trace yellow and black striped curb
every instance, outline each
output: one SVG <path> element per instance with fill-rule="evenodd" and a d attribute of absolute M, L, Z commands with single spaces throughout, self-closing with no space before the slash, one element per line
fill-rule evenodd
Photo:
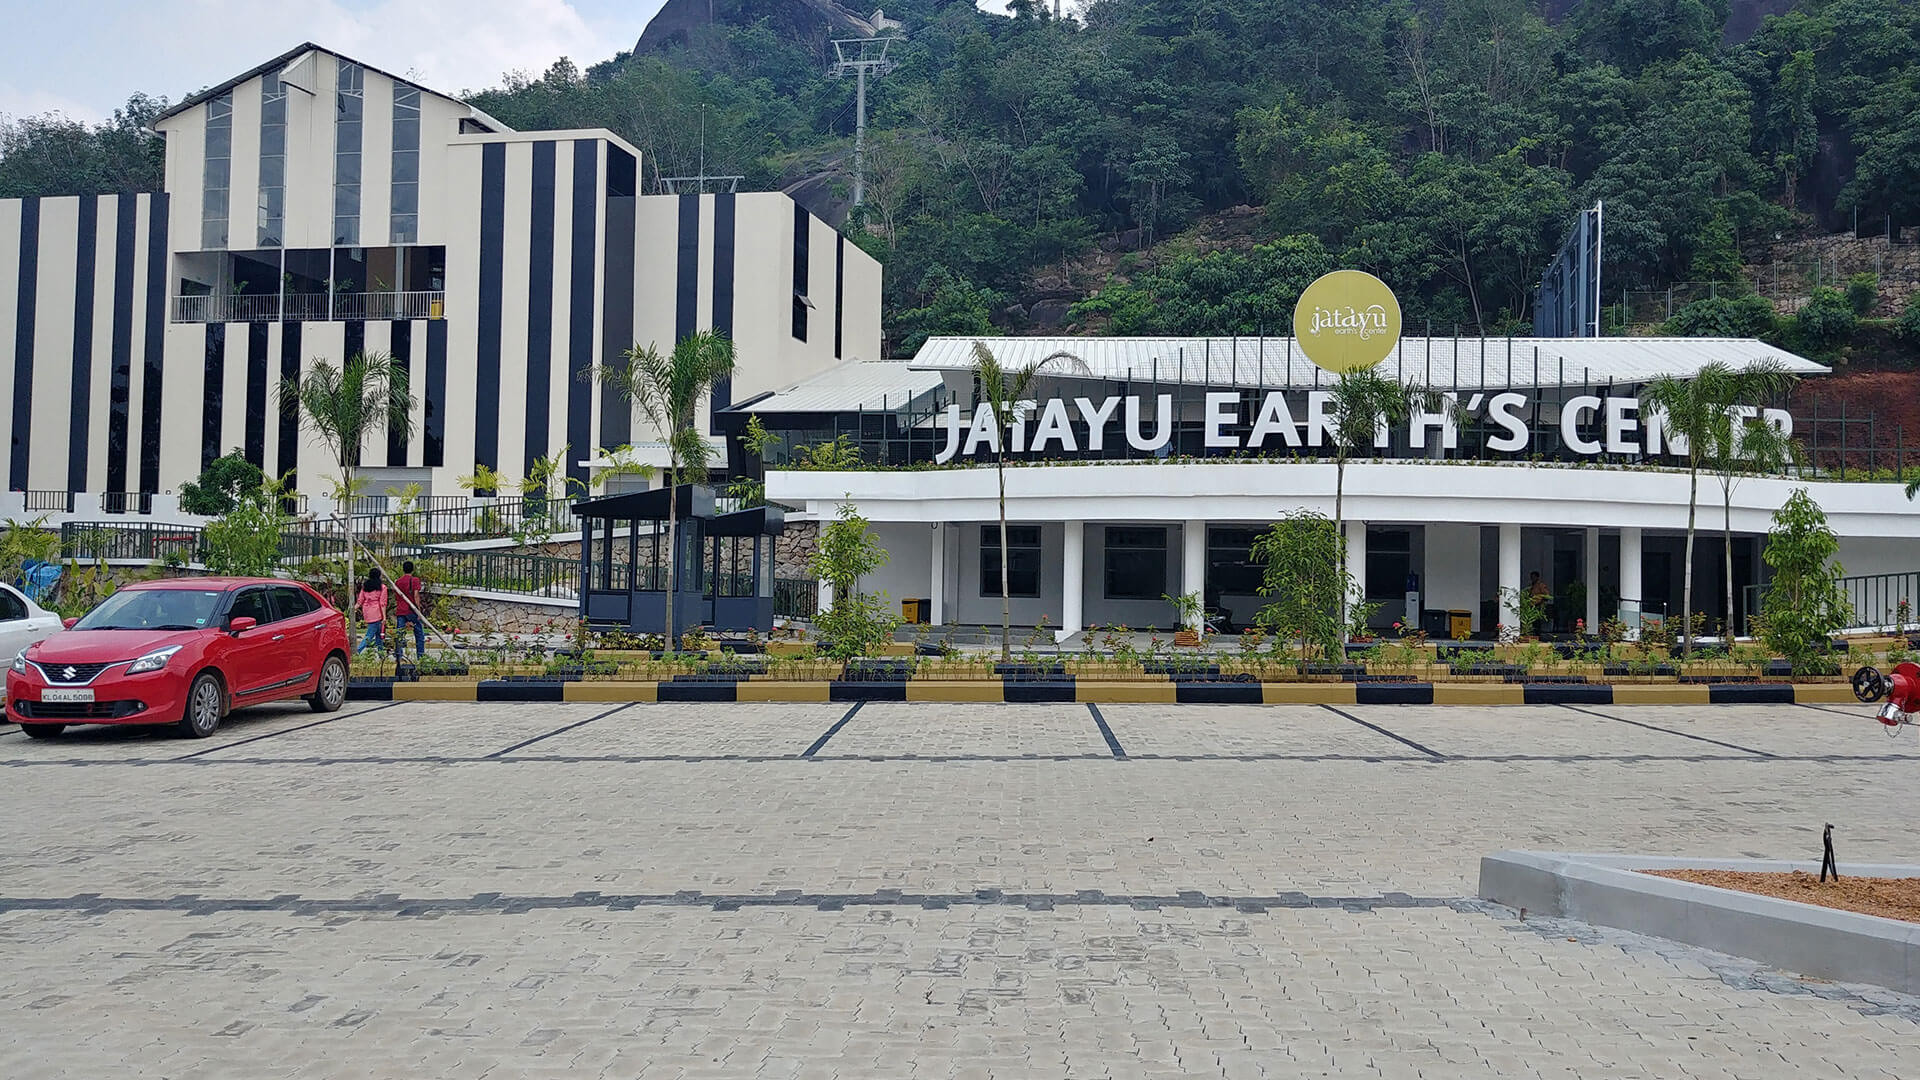
<path fill-rule="evenodd" d="M 1110 681 L 1057 677 L 962 680 L 840 681 L 785 681 L 761 678 L 640 681 L 514 680 L 392 681 L 356 680 L 349 689 L 350 699 L 367 701 L 620 702 L 870 702 L 1329 705 L 1661 705 L 1857 703 L 1845 683 L 1640 684 L 1352 682 Z"/>

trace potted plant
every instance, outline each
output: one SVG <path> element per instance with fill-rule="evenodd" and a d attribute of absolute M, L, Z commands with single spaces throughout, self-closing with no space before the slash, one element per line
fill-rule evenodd
<path fill-rule="evenodd" d="M 1196 647 L 1202 644 L 1204 630 L 1202 597 L 1196 591 L 1177 595 L 1162 594 L 1162 598 L 1174 608 L 1180 628 L 1174 633 L 1173 645 L 1181 647 Z"/>

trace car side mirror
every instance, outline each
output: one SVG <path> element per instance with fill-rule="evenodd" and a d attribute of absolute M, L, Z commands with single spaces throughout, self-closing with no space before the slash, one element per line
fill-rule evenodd
<path fill-rule="evenodd" d="M 256 618 L 245 616 L 231 618 L 228 625 L 229 632 L 236 636 L 253 629 L 259 624 Z"/>
<path fill-rule="evenodd" d="M 77 617 L 69 617 L 62 619 L 63 628 L 70 629 L 74 627 L 79 621 Z"/>

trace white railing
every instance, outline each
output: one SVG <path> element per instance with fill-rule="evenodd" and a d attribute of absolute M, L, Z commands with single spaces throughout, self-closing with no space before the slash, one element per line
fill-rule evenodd
<path fill-rule="evenodd" d="M 392 319 L 443 319 L 445 291 L 392 292 L 319 294 L 174 296 L 171 321 L 178 323 L 270 322 L 279 321 L 304 322 Z"/>

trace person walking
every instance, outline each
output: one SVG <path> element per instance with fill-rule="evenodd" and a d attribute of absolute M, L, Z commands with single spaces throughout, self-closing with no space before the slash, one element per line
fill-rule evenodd
<path fill-rule="evenodd" d="M 395 593 L 394 600 L 396 619 L 395 658 L 402 656 L 406 630 L 411 625 L 416 646 L 416 659 L 423 661 L 425 636 L 422 595 L 423 582 L 416 574 L 416 566 L 411 560 L 402 563 L 403 575 L 394 582 Z"/>
<path fill-rule="evenodd" d="M 379 569 L 375 568 L 369 572 L 356 597 L 356 602 L 360 616 L 367 624 L 366 634 L 356 651 L 363 652 L 371 648 L 385 653 L 384 626 L 388 603 L 388 592 Z"/>

